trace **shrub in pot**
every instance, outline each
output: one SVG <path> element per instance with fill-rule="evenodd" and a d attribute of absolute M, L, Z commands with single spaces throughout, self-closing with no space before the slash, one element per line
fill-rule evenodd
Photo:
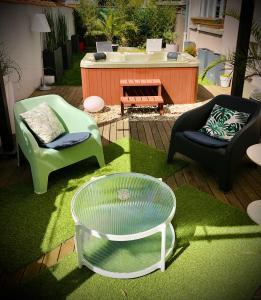
<path fill-rule="evenodd" d="M 43 56 L 44 72 L 45 75 L 54 75 L 56 80 L 56 81 L 60 80 L 63 74 L 63 64 L 62 51 L 61 47 L 58 47 L 55 28 L 55 24 L 52 12 L 47 10 L 45 10 L 45 14 L 47 18 L 49 25 L 51 29 L 51 32 L 45 33 L 44 36 L 44 44 L 45 48 L 43 52 Z"/>
<path fill-rule="evenodd" d="M 189 44 L 189 45 L 185 47 L 184 52 L 185 52 L 193 56 L 194 57 L 196 57 L 197 53 L 196 48 L 193 44 Z"/>
<path fill-rule="evenodd" d="M 165 32 L 164 31 L 163 38 L 166 44 L 166 51 L 173 52 L 177 52 L 179 50 L 177 45 L 176 42 L 178 36 L 176 32 L 173 32 L 169 30 Z"/>
<path fill-rule="evenodd" d="M 64 69 L 69 69 L 72 65 L 72 47 L 71 40 L 68 40 L 68 31 L 66 19 L 64 15 L 60 12 L 58 12 L 56 21 L 57 39 L 58 45 L 62 47 L 63 65 Z"/>

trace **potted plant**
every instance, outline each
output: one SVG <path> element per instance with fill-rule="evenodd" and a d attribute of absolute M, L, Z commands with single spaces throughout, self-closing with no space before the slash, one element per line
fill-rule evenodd
<path fill-rule="evenodd" d="M 61 47 L 58 47 L 55 28 L 55 24 L 52 12 L 47 10 L 45 10 L 45 14 L 49 25 L 51 29 L 51 32 L 45 33 L 44 36 L 44 46 L 45 48 L 43 52 L 43 56 L 44 74 L 47 75 L 51 75 L 55 76 L 56 81 L 60 80 L 63 74 L 63 64 L 62 51 Z"/>
<path fill-rule="evenodd" d="M 187 44 L 189 45 L 185 47 L 184 52 L 188 53 L 189 54 L 194 57 L 196 57 L 197 54 L 196 47 L 194 44 Z"/>
<path fill-rule="evenodd" d="M 220 83 L 221 87 L 229 87 L 230 85 L 231 77 L 231 73 L 224 73 L 220 75 Z"/>
<path fill-rule="evenodd" d="M 165 32 L 164 31 L 163 37 L 166 44 L 166 51 L 170 51 L 177 52 L 178 50 L 178 45 L 176 43 L 177 37 L 178 39 L 178 34 L 175 32 L 173 32 L 169 30 Z"/>
<path fill-rule="evenodd" d="M 5 153 L 10 153 L 14 152 L 14 145 L 13 140 L 12 133 L 15 133 L 15 129 L 13 111 L 14 103 L 15 101 L 13 87 L 13 80 L 12 80 L 14 73 L 17 77 L 17 81 L 19 81 L 21 77 L 21 70 L 18 64 L 10 58 L 5 47 L 3 43 L 0 43 L 0 121 L 1 119 L 0 126 L 0 132 L 2 148 Z"/>
<path fill-rule="evenodd" d="M 58 12 L 56 21 L 57 39 L 58 46 L 62 47 L 63 65 L 64 69 L 68 69 L 71 67 L 72 63 L 72 49 L 71 40 L 68 40 L 68 29 L 66 19 L 64 15 L 59 11 Z"/>

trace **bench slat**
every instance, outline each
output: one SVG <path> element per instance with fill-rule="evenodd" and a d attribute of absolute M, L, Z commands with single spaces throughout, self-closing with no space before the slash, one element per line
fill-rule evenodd
<path fill-rule="evenodd" d="M 161 84 L 161 83 L 160 79 L 121 79 L 120 82 L 120 86 L 124 87 L 131 86 L 160 86 Z"/>
<path fill-rule="evenodd" d="M 126 105 L 132 105 L 130 104 L 141 105 L 150 105 L 155 104 L 164 103 L 163 98 L 160 96 L 133 96 L 129 97 L 121 97 L 121 102 Z"/>

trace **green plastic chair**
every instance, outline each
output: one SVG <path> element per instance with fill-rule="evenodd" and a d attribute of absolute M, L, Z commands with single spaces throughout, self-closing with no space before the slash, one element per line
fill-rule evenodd
<path fill-rule="evenodd" d="M 80 161 L 89 157 L 94 156 L 96 157 L 101 168 L 105 164 L 103 150 L 99 130 L 94 120 L 82 111 L 70 105 L 61 97 L 57 95 L 45 95 L 26 99 L 15 103 L 14 110 L 18 159 L 18 167 L 19 165 L 19 148 L 20 148 L 30 164 L 32 174 L 34 189 L 34 193 L 41 194 L 47 192 L 48 181 L 48 177 L 51 172 Z M 56 112 L 58 117 L 68 132 L 80 132 L 87 131 L 91 133 L 91 137 L 88 139 L 76 145 L 63 149 L 59 150 L 43 148 L 39 146 L 35 138 L 20 117 L 20 114 L 33 108 L 43 102 L 45 102 Z"/>

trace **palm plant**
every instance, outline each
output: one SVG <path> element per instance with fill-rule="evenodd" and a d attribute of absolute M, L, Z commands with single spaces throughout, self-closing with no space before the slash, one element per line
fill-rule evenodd
<path fill-rule="evenodd" d="M 57 42 L 55 30 L 55 24 L 52 12 L 51 11 L 46 9 L 45 11 L 44 9 L 44 13 L 46 16 L 47 20 L 50 27 L 51 31 L 47 33 L 44 33 L 44 38 L 45 48 L 49 50 L 54 51 L 57 47 Z"/>
<path fill-rule="evenodd" d="M 231 75 L 235 66 L 238 60 L 241 63 L 237 67 L 241 68 L 246 64 L 246 72 L 245 79 L 250 78 L 254 76 L 261 76 L 261 26 L 253 20 L 251 31 L 252 38 L 254 39 L 254 42 L 250 42 L 249 47 L 248 54 L 246 57 L 243 52 L 236 53 L 236 52 L 229 53 L 227 56 L 221 56 L 220 59 L 214 61 L 206 67 L 204 71 L 202 76 L 202 80 L 204 79 L 208 71 L 220 64 L 226 64 L 226 69 Z M 225 14 L 238 20 L 239 20 L 239 16 L 237 12 L 233 11 L 229 11 Z"/>
<path fill-rule="evenodd" d="M 105 35 L 108 40 L 112 41 L 114 37 L 119 36 L 120 28 L 122 23 L 122 19 L 118 16 L 115 13 L 113 9 L 109 9 L 107 13 L 103 11 L 100 11 L 99 17 L 96 22 L 96 27 L 94 31 L 91 33 L 94 35 Z"/>
<path fill-rule="evenodd" d="M 107 39 L 108 40 L 113 41 L 117 38 L 120 38 L 124 45 L 126 42 L 128 33 L 133 32 L 133 33 L 137 33 L 137 27 L 133 22 L 129 21 L 124 21 L 124 18 L 120 16 L 119 15 L 114 9 L 110 8 L 106 11 L 102 11 L 102 9 L 99 14 L 99 18 L 96 21 L 94 30 L 92 30 L 91 34 L 95 36 L 100 35 L 105 35 Z"/>
<path fill-rule="evenodd" d="M 59 11 L 57 15 L 56 23 L 57 37 L 57 42 L 59 46 L 61 46 L 65 44 L 68 39 L 68 31 L 66 19 L 64 15 Z"/>

